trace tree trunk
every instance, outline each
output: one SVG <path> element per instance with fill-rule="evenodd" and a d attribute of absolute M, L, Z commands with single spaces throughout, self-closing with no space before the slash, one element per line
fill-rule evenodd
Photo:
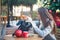
<path fill-rule="evenodd" d="M 0 0 L 0 25 L 1 23 L 1 19 L 2 7 L 2 0 Z"/>
<path fill-rule="evenodd" d="M 32 12 L 33 14 L 33 6 L 31 4 L 30 9 L 30 13 L 32 18 L 33 17 Z"/>
<path fill-rule="evenodd" d="M 9 5 L 8 7 L 8 15 L 7 16 L 8 20 L 7 18 L 8 24 L 7 22 L 7 27 L 10 27 L 10 16 L 9 9 Z"/>
<path fill-rule="evenodd" d="M 12 5 L 8 5 L 8 17 L 7 22 L 8 20 L 7 27 L 11 27 L 10 22 L 13 18 L 12 16 L 12 12 L 13 6 Z"/>
<path fill-rule="evenodd" d="M 13 5 L 11 5 L 10 8 L 10 19 L 12 22 L 13 18 L 13 14 L 12 9 L 13 11 Z"/>

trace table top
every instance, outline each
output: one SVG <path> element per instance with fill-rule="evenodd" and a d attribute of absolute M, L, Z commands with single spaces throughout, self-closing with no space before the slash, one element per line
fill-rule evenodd
<path fill-rule="evenodd" d="M 13 37 L 10 35 L 6 35 L 4 39 L 7 40 L 42 40 L 42 38 L 40 37 L 37 36 L 39 35 L 34 34 L 34 36 L 31 36 L 27 38 L 19 37 L 20 38 L 14 37 Z"/>

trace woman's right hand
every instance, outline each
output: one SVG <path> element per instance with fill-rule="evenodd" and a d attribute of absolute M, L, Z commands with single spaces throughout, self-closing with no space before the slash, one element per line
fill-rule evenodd
<path fill-rule="evenodd" d="M 31 23 L 33 21 L 31 17 L 27 16 L 27 21 Z"/>
<path fill-rule="evenodd" d="M 31 26 L 35 28 L 37 27 L 35 22 L 33 22 L 32 18 L 28 16 L 27 17 L 27 22 L 29 22 L 33 25 Z"/>

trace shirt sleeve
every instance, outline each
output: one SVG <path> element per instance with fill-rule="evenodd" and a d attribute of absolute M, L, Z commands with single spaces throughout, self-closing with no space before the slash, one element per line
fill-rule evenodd
<path fill-rule="evenodd" d="M 52 25 L 47 27 L 43 30 L 42 30 L 37 27 L 35 23 L 32 23 L 32 25 L 34 29 L 36 32 L 37 33 L 44 38 L 46 36 L 50 33 L 51 33 L 53 27 L 50 27 L 54 25 L 50 24 Z M 52 22 L 51 21 L 51 23 L 52 23 Z"/>

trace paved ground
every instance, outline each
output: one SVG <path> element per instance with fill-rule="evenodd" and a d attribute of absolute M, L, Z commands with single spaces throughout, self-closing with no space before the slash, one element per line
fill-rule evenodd
<path fill-rule="evenodd" d="M 4 24 L 0 24 L 0 40 L 2 40 L 2 39 L 5 34 L 6 31 L 6 34 L 12 34 L 17 28 L 14 27 L 8 28 L 7 27 L 5 31 L 5 26 Z M 60 28 L 57 28 L 57 39 L 60 40 Z M 2 30 L 3 28 L 4 30 Z M 1 33 L 2 33 L 2 34 L 1 35 Z"/>
<path fill-rule="evenodd" d="M 22 37 L 16 38 L 18 37 L 13 37 L 10 35 L 6 35 L 5 38 L 7 40 L 42 40 L 42 38 L 40 36 L 39 38 L 37 34 L 33 34 L 35 35 L 27 38 Z"/>

